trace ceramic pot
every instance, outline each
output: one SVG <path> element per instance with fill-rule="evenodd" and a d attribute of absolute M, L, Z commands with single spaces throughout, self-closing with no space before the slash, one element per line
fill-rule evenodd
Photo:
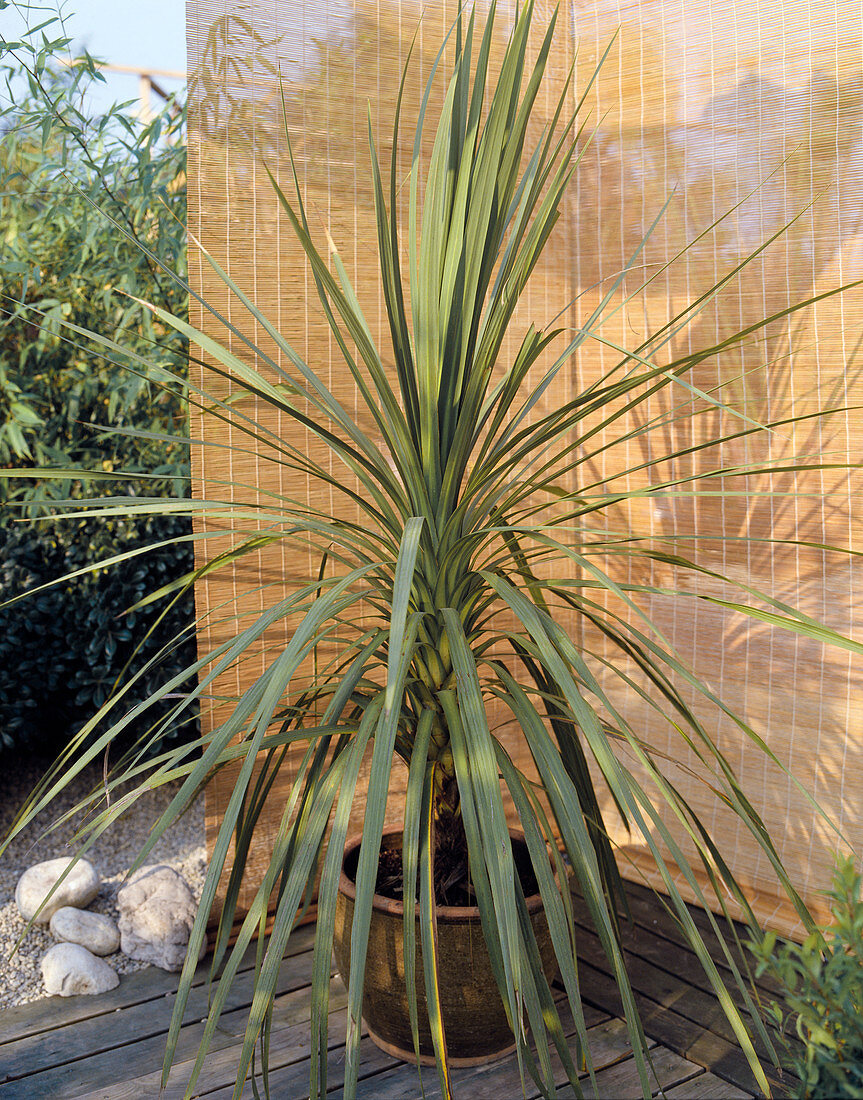
<path fill-rule="evenodd" d="M 463 1066 L 480 1064 L 508 1054 L 515 1049 L 514 1035 L 508 1024 L 487 951 L 478 908 L 446 906 L 437 908 L 440 994 L 450 1065 Z M 416 1062 L 412 1038 L 403 957 L 403 903 L 375 894 L 367 953 L 363 1014 L 371 1038 L 383 1051 L 409 1062 Z M 353 837 L 346 846 L 336 907 L 334 948 L 337 966 L 346 983 L 350 972 L 350 934 L 355 902 L 355 883 L 344 868 L 355 868 L 361 836 Z M 417 917 L 416 977 L 421 1063 L 434 1064 L 434 1053 L 423 993 L 424 981 L 420 929 Z M 556 971 L 556 961 L 540 897 L 538 893 L 526 900 L 547 978 L 551 979 Z M 383 848 L 401 848 L 401 833 L 384 833 Z M 511 833 L 516 844 L 520 834 Z"/>

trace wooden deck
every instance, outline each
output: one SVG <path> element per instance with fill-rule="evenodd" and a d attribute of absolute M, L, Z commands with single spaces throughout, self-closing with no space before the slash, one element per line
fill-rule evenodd
<path fill-rule="evenodd" d="M 38 1100 L 71 1097 L 141 1100 L 159 1095 L 160 1067 L 177 977 L 151 968 L 123 978 L 118 989 L 98 997 L 51 998 L 4 1012 L 0 1021 L 0 1097 L 4 1100 Z M 683 945 L 672 920 L 649 892 L 633 886 L 631 896 L 634 923 L 627 935 L 630 971 L 648 1037 L 656 1079 L 655 1092 L 677 1100 L 732 1100 L 759 1095 L 747 1064 L 694 956 Z M 271 1094 L 283 1100 L 300 1100 L 309 1094 L 309 1004 L 313 927 L 304 927 L 293 936 L 282 970 L 271 1041 Z M 581 937 L 582 979 L 599 1098 L 639 1097 L 641 1093 L 616 990 L 586 919 Z M 251 990 L 251 957 L 248 968 L 238 977 L 194 1095 L 229 1100 L 232 1093 L 238 1047 L 242 1039 Z M 362 1041 L 359 1095 L 374 1100 L 421 1097 L 418 1071 L 381 1053 L 366 1036 Z M 507 1100 L 522 1094 L 515 1057 L 479 1068 L 454 1072 L 456 1098 Z M 178 1059 L 165 1097 L 181 1097 L 197 1051 L 207 1004 L 206 967 L 201 966 L 179 1045 Z M 334 975 L 331 999 L 329 1089 L 333 1098 L 341 1095 L 346 998 L 339 978 Z M 775 1096 L 787 1096 L 788 1079 L 774 1069 L 768 1076 Z M 436 1075 L 432 1068 L 422 1074 L 426 1096 L 439 1096 Z M 701 928 L 708 929 L 704 913 L 692 910 Z M 529 1079 L 527 1097 L 539 1096 Z"/>

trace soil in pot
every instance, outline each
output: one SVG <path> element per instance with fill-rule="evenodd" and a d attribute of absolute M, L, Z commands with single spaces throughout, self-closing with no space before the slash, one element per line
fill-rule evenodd
<path fill-rule="evenodd" d="M 474 905 L 442 905 L 437 910 L 440 995 L 450 1063 L 455 1066 L 475 1065 L 510 1053 L 516 1047 L 493 974 L 481 926 L 479 911 Z M 403 905 L 399 898 L 375 894 L 368 946 L 363 1014 L 373 1042 L 389 1053 L 406 1061 L 415 1061 L 404 972 L 403 941 Z M 361 838 L 356 836 L 347 844 L 337 903 L 334 949 L 339 972 L 347 979 L 350 969 L 350 934 L 355 898 L 354 880 Z M 548 979 L 555 975 L 556 963 L 548 929 L 526 848 L 516 833 L 513 839 L 517 869 L 527 871 L 524 880 L 528 909 Z M 401 833 L 384 835 L 377 888 L 400 893 Z M 417 921 L 416 981 L 418 1000 L 421 1063 L 433 1064 L 434 1052 L 423 995 L 424 981 L 419 925 Z"/>

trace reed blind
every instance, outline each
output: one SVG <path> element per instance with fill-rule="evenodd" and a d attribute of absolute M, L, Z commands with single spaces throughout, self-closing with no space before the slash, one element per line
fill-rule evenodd
<path fill-rule="evenodd" d="M 549 109 L 574 57 L 579 95 L 610 42 L 608 55 L 586 98 L 591 132 L 559 226 L 512 326 L 516 340 L 530 321 L 544 326 L 561 312 L 572 327 L 583 323 L 632 256 L 613 315 L 580 353 L 547 408 L 589 383 L 612 361 L 614 343 L 632 347 L 701 296 L 785 225 L 788 229 L 717 296 L 710 296 L 665 350 L 710 346 L 801 299 L 863 276 L 863 72 L 860 0 L 794 6 L 747 0 L 616 3 L 564 3 L 545 105 Z M 728 609 L 742 592 L 716 576 L 758 588 L 860 638 L 859 559 L 823 550 L 829 542 L 860 549 L 861 514 L 851 475 L 836 465 L 859 457 L 863 419 L 859 373 L 861 292 L 852 290 L 753 332 L 741 345 L 703 363 L 690 381 L 756 421 L 797 418 L 827 402 L 840 411 L 828 421 L 800 420 L 717 453 L 698 445 L 740 422 L 682 389 L 642 410 L 627 438 L 609 438 L 601 456 L 572 475 L 599 489 L 640 490 L 675 477 L 678 491 L 631 496 L 608 521 L 657 547 L 695 559 L 703 569 L 689 599 L 654 596 L 645 605 L 672 647 L 762 737 L 778 761 L 773 765 L 721 711 L 704 712 L 704 723 L 739 772 L 801 894 L 817 911 L 838 839 L 787 773 L 811 792 L 855 847 L 863 846 L 863 711 L 859 659 Z M 457 7 L 449 0 L 420 6 L 411 0 L 273 0 L 236 7 L 219 0 L 189 0 L 189 229 L 349 406 L 359 411 L 320 309 L 313 282 L 273 194 L 267 167 L 286 191 L 292 186 L 285 133 L 289 134 L 313 233 L 337 243 L 382 349 L 387 349 L 387 320 L 377 287 L 376 240 L 366 135 L 369 117 L 383 161 L 388 161 L 395 96 L 411 42 L 416 36 L 405 100 L 405 166 L 422 88 Z M 733 868 L 755 897 L 758 917 L 786 931 L 795 925 L 764 856 L 711 794 L 679 735 L 630 694 L 617 699 L 661 756 Z M 257 506 L 315 491 L 233 425 L 203 414 L 193 426 L 195 477 L 202 496 L 249 504 L 248 531 Z M 201 580 L 197 589 L 202 654 L 285 591 L 314 577 L 320 563 L 279 543 Z M 203 720 L 212 725 L 285 639 L 285 624 L 264 636 L 259 653 L 218 682 Z M 191 285 L 228 320 L 278 357 L 192 246 Z M 687 480 L 720 464 L 774 463 L 772 475 L 739 480 L 747 495 L 733 496 L 729 479 L 716 479 L 715 494 L 693 499 Z M 653 879 L 644 838 L 617 830 L 623 874 Z M 296 424 L 268 410 L 251 410 L 270 432 L 330 461 Z M 667 561 L 639 571 L 624 558 L 612 565 L 618 580 L 664 584 L 676 568 Z M 211 845 L 232 786 L 226 771 L 208 791 L 207 828 Z M 238 531 L 211 520 L 201 559 L 236 541 Z M 209 312 L 193 307 L 193 320 L 245 355 L 244 347 Z M 795 481 L 784 467 L 792 453 L 805 453 L 822 467 Z M 582 638 L 600 660 L 612 657 L 601 639 Z M 226 393 L 230 386 L 209 374 L 207 385 Z M 641 242 L 664 206 L 666 211 L 643 248 Z M 284 789 L 271 796 L 277 822 Z M 345 509 L 335 495 L 314 502 Z M 542 0 L 537 23 L 552 11 Z M 399 821 L 397 790 L 391 820 Z"/>

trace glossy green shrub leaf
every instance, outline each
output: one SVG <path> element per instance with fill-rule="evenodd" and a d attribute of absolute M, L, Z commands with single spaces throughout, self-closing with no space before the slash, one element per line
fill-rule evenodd
<path fill-rule="evenodd" d="M 93 119 L 80 110 L 80 98 L 99 75 L 88 55 L 63 68 L 56 59 L 68 56 L 68 40 L 45 38 L 45 29 L 17 42 L 0 42 L 0 456 L 2 467 L 52 463 L 90 469 L 123 468 L 130 471 L 164 469 L 164 491 L 183 492 L 187 473 L 186 410 L 182 383 L 166 389 L 160 365 L 184 375 L 187 347 L 181 335 L 158 324 L 129 295 L 146 298 L 173 312 L 186 312 L 187 292 L 158 265 L 185 272 L 185 172 L 184 113 L 175 103 L 146 125 L 120 105 Z M 132 374 L 127 364 L 104 360 L 91 341 L 70 339 L 66 322 L 122 340 L 128 350 L 150 356 L 151 369 Z M 31 514 L 39 514 L 41 502 L 60 495 L 55 487 L 25 479 L 0 483 L 0 501 L 29 501 Z M 121 434 L 124 428 L 144 429 L 177 437 L 173 441 L 133 440 Z M 28 94 L 21 95 L 21 74 L 33 65 Z M 3 510 L 0 524 L 15 513 Z M 151 257 L 138 246 L 145 240 Z"/>
<path fill-rule="evenodd" d="M 191 541 L 181 541 L 157 549 L 116 568 L 99 569 L 63 582 L 30 599 L 0 607 L 0 748 L 57 752 L 123 681 L 144 667 L 172 638 L 187 631 L 166 659 L 137 681 L 128 705 L 147 697 L 162 680 L 187 666 L 195 657 L 194 639 L 188 628 L 195 618 L 191 591 L 172 603 L 166 599 L 127 615 L 127 610 L 148 594 L 193 569 Z M 159 542 L 187 537 L 191 527 L 185 517 L 155 517 L 61 520 L 49 524 L 0 526 L 0 604 L 22 593 L 117 554 Z M 145 732 L 141 725 L 126 736 L 117 746 L 127 748 L 132 734 Z"/>
<path fill-rule="evenodd" d="M 809 1100 L 863 1098 L 863 899 L 861 895 L 861 875 L 855 868 L 853 859 L 837 860 L 832 890 L 825 895 L 831 899 L 832 923 L 820 932 L 809 934 L 801 945 L 787 940 L 778 946 L 776 934 L 769 931 L 760 944 L 749 943 L 758 961 L 758 974 L 768 973 L 782 984 L 782 1002 L 772 1004 L 772 1016 L 783 1039 L 788 1062 L 800 1081 L 795 1096 Z M 794 1043 L 791 1028 L 800 1042 Z"/>
<path fill-rule="evenodd" d="M 184 385 L 186 343 L 174 330 L 164 331 L 129 295 L 144 296 L 182 315 L 186 309 L 186 291 L 138 247 L 143 239 L 154 258 L 181 273 L 185 270 L 185 174 L 184 113 L 175 103 L 146 125 L 118 105 L 91 119 L 80 108 L 82 94 L 102 77 L 89 54 L 61 68 L 71 45 L 47 10 L 31 11 L 31 32 L 13 41 L 0 39 L 0 419 L 0 466 L 18 468 L 39 464 L 81 470 L 80 480 L 0 478 L 0 601 L 147 542 L 189 534 L 188 520 L 64 523 L 21 531 L 17 519 L 44 514 L 59 497 L 94 495 L 88 472 L 149 471 L 148 494 L 187 492 L 188 454 Z M 131 604 L 192 569 L 190 543 L 179 543 L 112 572 L 101 571 L 47 591 L 24 604 L 0 609 L 0 749 L 37 747 L 54 752 L 112 692 L 140 639 L 157 621 L 160 608 L 126 616 Z M 141 648 L 128 670 L 131 674 L 193 620 L 191 596 L 179 600 Z M 67 323 L 121 339 L 129 352 L 149 355 L 151 368 L 135 372 L 100 355 L 93 342 L 69 335 Z M 194 651 L 186 641 L 166 664 L 167 671 L 187 664 Z M 140 682 L 144 695 L 155 685 L 155 670 Z M 166 389 L 162 366 L 174 371 L 178 380 Z"/>

